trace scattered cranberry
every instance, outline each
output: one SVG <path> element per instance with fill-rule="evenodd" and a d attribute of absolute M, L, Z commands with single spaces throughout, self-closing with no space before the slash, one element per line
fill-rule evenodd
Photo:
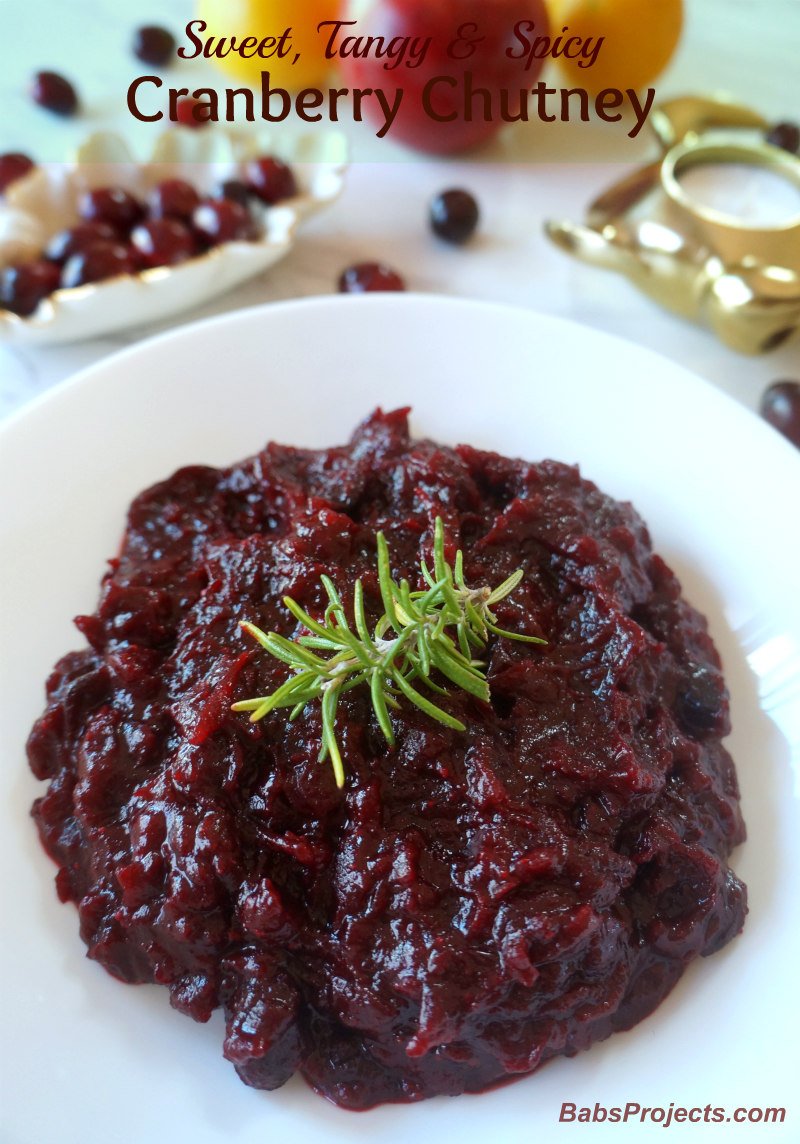
<path fill-rule="evenodd" d="M 765 136 L 767 142 L 792 154 L 797 154 L 800 150 L 800 126 L 792 122 L 785 121 L 774 125 Z"/>
<path fill-rule="evenodd" d="M 175 49 L 175 39 L 168 30 L 158 26 L 145 26 L 138 29 L 135 33 L 133 43 L 133 52 L 142 61 L 159 66 L 167 64 L 171 58 Z"/>
<path fill-rule="evenodd" d="M 29 157 L 20 153 L 7 153 L 0 156 L 0 194 L 3 194 L 9 185 L 29 172 L 36 165 Z"/>
<path fill-rule="evenodd" d="M 26 263 L 6 266 L 0 274 L 0 307 L 24 317 L 33 314 L 42 299 L 58 287 L 60 274 L 58 266 L 43 259 L 37 259 Z"/>
<path fill-rule="evenodd" d="M 479 219 L 479 209 L 475 198 L 467 191 L 460 189 L 450 189 L 439 194 L 432 201 L 430 207 L 430 225 L 434 232 L 445 241 L 457 245 L 465 243 L 474 233 Z"/>
<path fill-rule="evenodd" d="M 68 229 L 59 232 L 50 239 L 45 250 L 46 258 L 61 265 L 74 254 L 81 252 L 91 245 L 99 241 L 117 241 L 117 233 L 109 224 L 97 221 L 79 223 Z"/>
<path fill-rule="evenodd" d="M 377 262 L 364 262 L 347 268 L 341 275 L 338 282 L 338 290 L 343 293 L 356 293 L 386 291 L 405 291 L 405 284 L 402 278 L 394 271 L 385 265 Z"/>
<path fill-rule="evenodd" d="M 127 237 L 133 226 L 143 219 L 145 212 L 143 206 L 133 195 L 119 187 L 102 187 L 85 192 L 79 203 L 79 214 L 84 221 L 100 221 L 112 226 L 120 237 Z"/>
<path fill-rule="evenodd" d="M 773 383 L 762 396 L 760 410 L 762 417 L 797 447 L 800 448 L 800 383 L 792 380 L 784 380 Z"/>
<path fill-rule="evenodd" d="M 73 85 L 62 76 L 54 72 L 44 71 L 36 74 L 33 79 L 32 96 L 35 102 L 46 109 L 63 116 L 69 116 L 75 113 L 78 106 L 78 99 Z"/>
<path fill-rule="evenodd" d="M 250 186 L 241 180 L 233 179 L 221 183 L 218 189 L 217 197 L 221 198 L 230 199 L 239 203 L 244 206 L 248 206 L 254 192 Z"/>
<path fill-rule="evenodd" d="M 200 196 L 194 187 L 186 181 L 177 178 L 163 181 L 151 190 L 148 201 L 149 211 L 152 218 L 174 218 L 184 222 L 190 220 L 193 212 L 200 202 Z"/>
<path fill-rule="evenodd" d="M 136 226 L 131 233 L 131 243 L 138 255 L 141 265 L 145 268 L 174 265 L 193 257 L 198 252 L 194 236 L 188 226 L 176 219 L 164 218 L 149 221 Z"/>
<path fill-rule="evenodd" d="M 61 275 L 61 284 L 65 289 L 99 281 L 123 274 L 134 273 L 138 268 L 135 257 L 128 247 L 118 242 L 100 241 L 71 256 L 64 265 Z"/>
<path fill-rule="evenodd" d="M 191 98 L 183 98 L 178 100 L 176 107 L 176 120 L 180 125 L 192 128 L 198 128 L 206 125 L 209 120 L 197 118 L 194 113 L 195 108 L 201 106 L 205 106 L 201 101 Z"/>
<path fill-rule="evenodd" d="M 280 160 L 272 157 L 263 157 L 249 162 L 246 169 L 246 179 L 255 194 L 264 202 L 270 205 L 297 195 L 297 187 L 293 173 L 290 167 Z"/>
<path fill-rule="evenodd" d="M 192 224 L 196 232 L 207 245 L 213 246 L 230 241 L 253 239 L 256 235 L 255 223 L 249 211 L 241 204 L 231 199 L 220 199 L 201 203 L 193 213 Z"/>

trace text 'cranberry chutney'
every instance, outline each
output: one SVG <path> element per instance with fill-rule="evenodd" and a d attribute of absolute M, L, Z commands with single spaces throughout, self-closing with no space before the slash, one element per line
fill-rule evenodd
<path fill-rule="evenodd" d="M 224 1054 L 247 1084 L 271 1090 L 299 1071 L 316 1091 L 347 1108 L 484 1090 L 633 1025 L 657 1007 L 695 956 L 715 953 L 742 929 L 746 890 L 726 862 L 744 836 L 735 771 L 721 740 L 729 731 L 728 696 L 705 621 L 685 600 L 632 506 L 607 497 L 571 467 L 410 440 L 404 411 L 367 418 L 347 447 L 316 451 L 277 446 L 226 470 L 190 466 L 144 492 L 132 503 L 121 549 L 104 578 L 97 612 L 76 621 L 89 646 L 60 660 L 47 683 L 48 706 L 29 736 L 29 765 L 49 787 L 32 809 L 46 850 L 58 865 L 58 896 L 76 903 L 89 955 L 122 981 L 164 983 L 176 1008 L 202 1022 L 220 1005 L 227 1016 Z M 294 670 L 253 641 L 241 621 L 292 641 L 316 639 L 283 603 L 286 596 L 322 625 L 332 587 L 352 625 L 359 594 L 370 633 L 386 610 L 376 564 L 382 532 L 395 583 L 405 578 L 418 599 L 427 588 L 420 561 L 433 570 L 436 519 L 446 562 L 462 561 L 466 587 L 515 583 L 491 609 L 510 639 L 489 630 L 480 655 L 489 700 L 431 669 L 428 697 L 450 722 L 445 724 L 390 687 L 386 729 L 367 683 L 340 689 L 334 729 L 344 768 L 343 786 L 321 754 L 324 700 L 250 720 L 232 704 L 276 692 Z"/>

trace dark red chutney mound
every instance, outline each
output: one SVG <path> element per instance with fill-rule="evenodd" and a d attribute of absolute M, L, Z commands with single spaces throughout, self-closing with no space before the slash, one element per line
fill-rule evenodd
<path fill-rule="evenodd" d="M 370 416 L 347 447 L 313 452 L 270 444 L 262 453 L 227 470 L 191 466 L 141 494 L 132 504 L 121 552 L 104 578 L 98 612 L 76 620 L 91 647 L 63 657 L 47 682 L 48 706 L 29 737 L 30 767 L 51 785 L 32 810 L 48 853 L 58 864 L 58 895 L 77 904 L 88 954 L 123 981 L 165 983 L 176 1008 L 202 1022 L 221 1004 L 228 1020 L 223 1053 L 247 1084 L 271 1090 L 299 1070 L 317 1091 L 348 1109 L 485 1089 L 637 1023 L 662 1000 L 694 957 L 715 953 L 742 928 L 746 893 L 725 860 L 744 836 L 733 764 L 720 742 L 729 729 L 727 693 L 705 622 L 686 602 L 632 507 L 609 499 L 570 467 L 409 440 L 405 411 Z M 362 576 L 372 620 L 382 613 L 376 577 L 376 531 L 386 532 L 394 573 L 418 584 L 420 556 L 430 562 L 435 516 L 443 517 L 449 561 L 463 547 L 467 584 L 497 584 L 521 566 L 525 580 L 496 610 L 501 627 L 546 638 L 546 647 L 492 637 L 486 656 L 491 705 L 454 689 L 440 702 L 468 727 L 454 732 L 406 703 L 392 718 L 398 745 L 388 748 L 363 687 L 342 696 L 336 722 L 348 779 L 339 791 L 329 763 L 319 763 L 320 712 L 314 703 L 291 725 L 282 710 L 253 725 L 229 704 L 277 688 L 289 671 L 236 628 L 243 618 L 288 635 L 298 634 L 281 598 L 287 593 L 314 615 L 325 610 L 320 575 L 326 572 L 350 603 L 355 577 Z"/>

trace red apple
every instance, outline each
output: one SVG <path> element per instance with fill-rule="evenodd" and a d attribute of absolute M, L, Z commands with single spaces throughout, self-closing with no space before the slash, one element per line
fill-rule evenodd
<path fill-rule="evenodd" d="M 403 99 L 387 136 L 429 153 L 445 154 L 469 148 L 493 136 L 502 126 L 498 92 L 508 88 L 511 113 L 519 106 L 518 90 L 534 87 L 546 60 L 538 58 L 527 71 L 521 55 L 525 44 L 515 35 L 514 28 L 524 21 L 523 35 L 527 40 L 550 35 L 544 0 L 374 0 L 365 13 L 360 2 L 343 18 L 358 20 L 354 26 L 343 26 L 337 35 L 341 72 L 351 87 L 382 88 L 391 102 L 396 88 L 403 89 Z M 382 37 L 385 46 L 396 37 L 432 38 L 421 64 L 410 68 L 405 61 L 392 68 L 390 59 L 376 57 L 375 48 L 365 55 L 346 54 L 345 37 Z M 472 119 L 465 114 L 465 73 L 471 73 L 471 87 L 487 90 L 491 99 L 490 120 L 484 118 L 484 97 L 476 95 L 472 102 Z M 376 102 L 371 96 L 363 101 L 364 115 L 379 123 L 385 122 Z M 428 112 L 422 99 L 427 85 L 438 76 L 453 78 L 428 87 Z M 470 53 L 468 41 L 478 41 Z M 438 121 L 434 116 L 449 118 L 447 122 Z"/>

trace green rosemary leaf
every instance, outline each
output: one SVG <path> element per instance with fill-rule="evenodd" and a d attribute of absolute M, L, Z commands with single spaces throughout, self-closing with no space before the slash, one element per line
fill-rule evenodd
<path fill-rule="evenodd" d="M 431 643 L 429 635 L 421 625 L 417 639 L 417 648 L 419 655 L 420 661 L 419 665 L 421 674 L 426 677 L 430 676 L 431 664 Z"/>
<path fill-rule="evenodd" d="M 374 710 L 380 727 L 390 746 L 394 746 L 395 738 L 387 707 L 387 701 L 384 689 L 385 681 L 383 673 L 377 671 L 373 673 L 371 684 L 371 697 Z"/>
<path fill-rule="evenodd" d="M 445 628 L 450 621 L 448 612 L 443 608 L 439 615 L 438 619 L 431 630 L 431 638 L 437 640 L 442 637 Z M 462 622 L 463 618 L 462 616 L 458 622 Z"/>
<path fill-rule="evenodd" d="M 443 696 L 447 696 L 451 693 L 444 687 L 435 682 L 433 678 L 429 676 L 424 676 L 418 664 L 409 666 L 407 670 L 403 671 L 404 677 L 407 682 L 411 683 L 418 679 L 429 689 Z"/>
<path fill-rule="evenodd" d="M 231 710 L 235 712 L 244 712 L 256 710 L 264 703 L 268 701 L 269 697 L 262 697 L 247 700 L 239 701 L 231 705 Z"/>
<path fill-rule="evenodd" d="M 520 568 L 512 574 L 500 585 L 491 592 L 486 602 L 487 609 L 491 606 L 507 596 L 517 587 L 524 577 L 524 571 Z"/>
<path fill-rule="evenodd" d="M 471 654 L 465 656 L 460 650 L 452 639 L 445 632 L 439 640 L 437 645 L 451 655 L 456 662 L 467 669 L 480 674 L 480 669 L 484 666 L 482 661 L 474 659 Z M 482 642 L 480 647 L 483 648 Z"/>
<path fill-rule="evenodd" d="M 247 621 L 240 621 L 238 626 L 259 642 L 261 646 L 269 650 L 268 642 L 269 638 L 268 634 L 255 625 Z"/>
<path fill-rule="evenodd" d="M 461 642 L 461 636 L 463 634 L 468 648 L 461 648 L 461 653 L 466 659 L 470 659 L 470 652 L 469 647 L 470 643 L 477 651 L 483 651 L 486 645 L 486 641 L 466 622 L 461 622 L 458 627 L 459 643 Z"/>
<path fill-rule="evenodd" d="M 455 730 L 466 731 L 465 725 L 447 712 L 433 704 L 411 686 L 400 673 L 393 673 L 393 677 L 402 691 L 411 702 L 421 710 L 439 722 Z"/>
<path fill-rule="evenodd" d="M 405 629 L 413 629 L 415 626 L 414 620 L 403 608 L 398 597 L 395 601 L 395 607 L 398 623 L 397 630 L 402 631 Z"/>
<path fill-rule="evenodd" d="M 451 577 L 445 577 L 442 586 L 442 595 L 444 603 L 448 613 L 449 622 L 456 623 L 463 618 L 464 610 L 457 594 L 453 586 Z"/>
<path fill-rule="evenodd" d="M 493 623 L 487 621 L 487 627 L 495 634 L 499 636 L 511 639 L 518 642 L 523 642 L 543 645 L 547 645 L 547 640 L 539 637 L 535 637 L 519 633 L 514 633 L 500 628 Z"/>
<path fill-rule="evenodd" d="M 326 650 L 335 650 L 341 647 L 340 642 L 322 638 L 317 636 L 299 636 L 296 643 L 308 648 L 316 648 Z"/>
<path fill-rule="evenodd" d="M 394 586 L 392 582 L 390 564 L 387 544 L 383 532 L 378 532 L 377 537 L 378 571 L 379 585 L 386 616 L 389 623 L 395 630 L 399 632 L 399 625 L 395 609 L 394 592 Z"/>
<path fill-rule="evenodd" d="M 271 704 L 269 700 L 266 700 L 253 711 L 250 717 L 250 722 L 254 723 L 258 722 L 268 713 L 271 708 Z"/>
<path fill-rule="evenodd" d="M 486 621 L 485 616 L 480 614 L 471 601 L 467 598 L 464 608 L 466 617 L 475 633 L 484 641 L 486 637 Z"/>
<path fill-rule="evenodd" d="M 460 548 L 457 552 L 454 564 L 454 578 L 456 586 L 462 591 L 466 591 L 466 585 L 464 580 L 463 567 L 463 554 Z"/>
<path fill-rule="evenodd" d="M 357 632 L 362 642 L 368 649 L 371 653 L 375 651 L 375 645 L 370 635 L 366 618 L 364 603 L 363 585 L 360 579 L 357 579 L 354 588 L 354 613 Z"/>
<path fill-rule="evenodd" d="M 273 709 L 285 706 L 292 706 L 300 701 L 307 702 L 319 695 L 320 689 L 316 675 L 313 671 L 305 671 L 292 676 L 281 685 L 270 697 L 265 698 L 262 704 L 251 714 L 251 721 L 256 722 Z"/>
<path fill-rule="evenodd" d="M 437 517 L 435 522 L 434 535 L 434 572 L 436 580 L 448 579 L 450 574 L 450 569 L 446 562 L 444 554 L 444 532 L 443 523 L 440 517 Z"/>
<path fill-rule="evenodd" d="M 344 784 L 344 771 L 343 762 L 334 731 L 335 716 L 339 696 L 337 688 L 331 687 L 324 692 L 322 701 L 323 740 L 325 746 L 330 755 L 337 787 L 342 788 Z"/>
<path fill-rule="evenodd" d="M 324 670 L 326 665 L 324 660 L 316 656 L 301 645 L 274 633 L 270 633 L 263 645 L 274 657 L 292 666 L 303 666 L 318 670 Z"/>
<path fill-rule="evenodd" d="M 386 648 L 381 657 L 380 662 L 380 666 L 382 670 L 388 670 L 392 663 L 399 658 L 401 650 L 406 655 L 405 649 L 413 640 L 416 634 L 417 629 L 410 626 L 402 629 L 396 639 L 390 642 L 390 646 Z"/>
<path fill-rule="evenodd" d="M 467 642 L 474 648 L 480 651 L 484 649 L 486 641 L 468 624 L 464 623 L 462 626 Z M 465 656 L 469 656 L 470 652 L 464 652 Z"/>
<path fill-rule="evenodd" d="M 322 573 L 320 579 L 326 591 L 331 605 L 340 610 L 344 617 L 342 602 L 338 592 L 330 578 L 326 575 Z"/>
<path fill-rule="evenodd" d="M 287 596 L 283 598 L 283 603 L 297 620 L 312 632 L 323 638 L 330 637 L 331 633 L 331 629 L 322 625 L 315 620 L 305 611 L 290 597 Z"/>
<path fill-rule="evenodd" d="M 362 684 L 370 682 L 372 677 L 372 669 L 361 672 L 357 675 L 350 678 L 343 682 L 339 682 L 338 687 L 339 693 L 342 694 L 359 686 Z M 345 679 L 342 675 L 339 679 Z"/>
<path fill-rule="evenodd" d="M 329 598 L 329 602 L 325 614 L 324 626 L 328 627 L 332 618 L 336 620 L 335 630 L 338 637 L 344 640 L 350 629 L 341 599 L 338 592 L 332 582 L 327 576 L 323 575 L 321 579 Z"/>
<path fill-rule="evenodd" d="M 464 623 L 460 623 L 457 628 L 457 632 L 460 650 L 466 659 L 470 654 L 469 635 L 469 630 Z"/>
<path fill-rule="evenodd" d="M 399 597 L 401 609 L 407 618 L 409 624 L 417 624 L 425 620 L 425 613 L 421 611 L 413 599 L 410 587 L 405 578 L 400 585 Z"/>
<path fill-rule="evenodd" d="M 481 699 L 489 701 L 489 690 L 488 685 L 484 677 L 460 664 L 441 646 L 434 646 L 431 650 L 431 657 L 435 666 L 449 679 L 459 687 Z"/>
<path fill-rule="evenodd" d="M 428 585 L 432 587 L 436 584 L 436 580 L 429 570 L 423 557 L 421 560 L 421 570 L 423 577 Z"/>

